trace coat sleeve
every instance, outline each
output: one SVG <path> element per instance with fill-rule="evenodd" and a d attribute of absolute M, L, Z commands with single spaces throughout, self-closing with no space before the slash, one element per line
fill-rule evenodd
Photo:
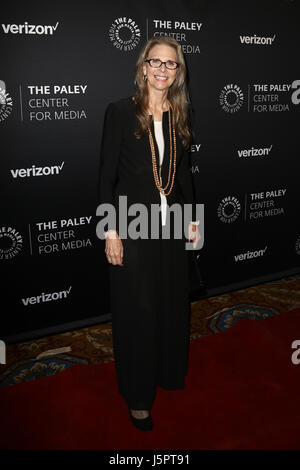
<path fill-rule="evenodd" d="M 115 103 L 110 103 L 107 108 L 105 113 L 104 120 L 100 156 L 100 172 L 98 182 L 98 204 L 109 203 L 115 207 L 115 186 L 117 181 L 119 157 L 122 143 L 122 125 L 119 111 L 117 109 Z M 110 225 L 106 224 L 105 230 L 118 230 L 117 219 L 115 224 Z"/>
<path fill-rule="evenodd" d="M 184 149 L 183 153 L 182 158 L 179 165 L 177 170 L 177 174 L 178 180 L 185 203 L 192 204 L 192 221 L 199 225 L 199 220 L 196 220 L 196 202 L 194 185 L 191 170 L 191 155 L 189 149 Z M 192 145 L 195 139 L 194 123 L 194 119 L 193 110 L 190 104 L 188 107 L 188 125 L 192 135 Z"/>
<path fill-rule="evenodd" d="M 190 167 L 190 152 L 186 149 L 184 149 L 182 157 L 179 165 L 177 169 L 177 177 L 183 197 L 185 203 L 192 204 L 192 217 L 191 221 L 196 221 L 196 206 L 195 193 L 194 188 L 193 179 Z"/>

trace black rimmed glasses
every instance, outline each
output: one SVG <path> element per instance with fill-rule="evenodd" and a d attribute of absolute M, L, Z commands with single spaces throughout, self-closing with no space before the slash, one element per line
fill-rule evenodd
<path fill-rule="evenodd" d="M 179 65 L 177 62 L 169 60 L 165 62 L 164 62 L 159 59 L 149 59 L 144 61 L 149 63 L 151 67 L 155 68 L 159 68 L 162 64 L 165 64 L 166 68 L 172 70 L 176 69 Z"/>

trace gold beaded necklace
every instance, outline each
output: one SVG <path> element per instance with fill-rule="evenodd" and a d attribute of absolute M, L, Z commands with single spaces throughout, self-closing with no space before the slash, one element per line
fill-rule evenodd
<path fill-rule="evenodd" d="M 154 178 L 156 186 L 163 195 L 168 196 L 171 192 L 173 188 L 176 171 L 176 139 L 174 119 L 174 113 L 172 108 L 172 125 L 171 122 L 171 104 L 168 111 L 169 121 L 170 150 L 170 156 L 168 178 L 168 182 L 164 188 L 162 182 L 161 170 L 162 164 L 159 165 L 159 179 L 158 176 L 156 158 L 154 143 L 150 126 L 148 129 L 149 139 L 152 156 L 152 162 Z M 165 191 L 169 184 L 170 184 L 172 163 L 173 158 L 174 158 L 173 165 L 173 173 L 170 188 L 168 192 Z M 173 138 L 173 146 L 172 143 L 172 136 Z M 173 148 L 174 150 L 174 156 L 173 155 Z"/>

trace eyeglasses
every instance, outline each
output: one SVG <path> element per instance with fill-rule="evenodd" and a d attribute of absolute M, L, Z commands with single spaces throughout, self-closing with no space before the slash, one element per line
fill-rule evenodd
<path fill-rule="evenodd" d="M 159 68 L 162 64 L 165 64 L 166 68 L 172 70 L 176 69 L 179 65 L 177 62 L 169 60 L 165 62 L 164 62 L 159 59 L 149 59 L 144 61 L 149 63 L 151 67 L 155 68 Z"/>

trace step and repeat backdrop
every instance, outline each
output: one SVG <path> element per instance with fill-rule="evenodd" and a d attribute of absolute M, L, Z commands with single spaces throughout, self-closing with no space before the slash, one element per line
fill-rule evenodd
<path fill-rule="evenodd" d="M 100 162 L 100 150 L 104 112 L 109 103 L 133 94 L 135 62 L 144 43 L 152 36 L 171 36 L 181 43 L 188 69 L 190 93 L 195 113 L 195 142 L 191 149 L 191 166 L 198 202 L 203 205 L 202 248 L 197 252 L 196 259 L 209 295 L 299 272 L 300 251 L 299 202 L 299 140 L 300 74 L 298 57 L 300 8 L 299 1 L 219 1 L 163 0 L 147 2 L 114 0 L 106 4 L 95 0 L 42 2 L 30 0 L 10 2 L 2 6 L 0 32 L 1 52 L 0 103 L 1 161 L 1 194 L 0 254 L 2 274 L 0 337 L 8 342 L 110 320 L 108 266 L 104 251 L 104 241 L 97 239 L 97 190 Z"/>

